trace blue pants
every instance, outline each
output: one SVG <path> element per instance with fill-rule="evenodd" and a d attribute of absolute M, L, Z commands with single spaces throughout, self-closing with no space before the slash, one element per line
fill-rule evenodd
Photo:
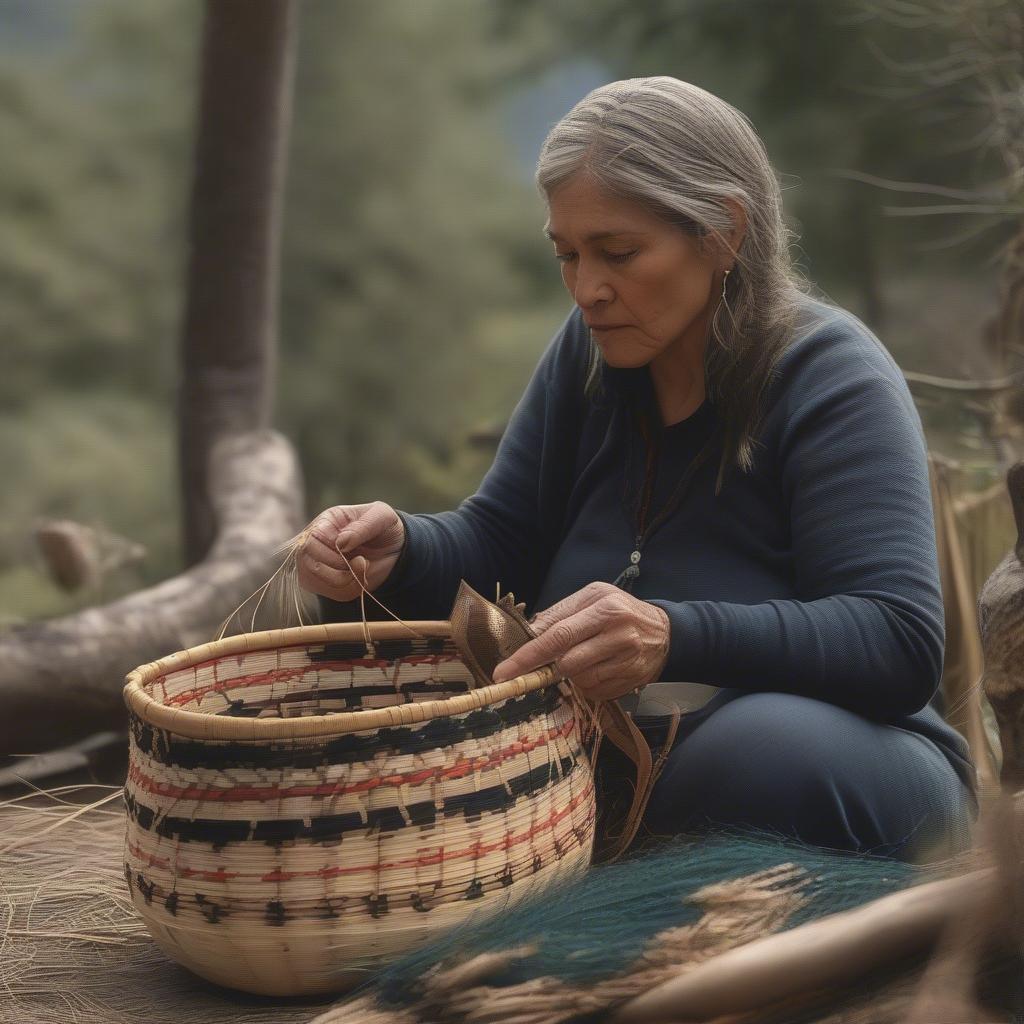
<path fill-rule="evenodd" d="M 897 724 L 883 724 L 819 700 L 774 692 L 754 693 L 723 689 L 703 709 L 683 715 L 676 740 L 654 788 L 644 819 L 645 832 L 663 835 L 699 831 L 716 826 L 760 830 L 825 848 L 925 861 L 953 855 L 971 845 L 970 827 L 978 808 L 966 742 L 930 708 Z M 656 753 L 666 732 L 664 718 L 636 719 Z"/>

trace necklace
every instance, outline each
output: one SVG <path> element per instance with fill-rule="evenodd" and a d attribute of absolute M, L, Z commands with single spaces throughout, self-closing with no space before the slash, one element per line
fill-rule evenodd
<path fill-rule="evenodd" d="M 656 516 L 649 521 L 651 503 L 661 449 L 662 432 L 652 430 L 648 417 L 639 411 L 634 411 L 634 418 L 646 450 L 645 469 L 638 500 L 631 501 L 629 493 L 633 458 L 633 439 L 628 437 L 624 481 L 623 503 L 627 520 L 635 522 L 637 532 L 628 564 L 612 583 L 629 593 L 639 577 L 643 546 L 650 536 L 676 509 L 697 470 L 708 458 L 713 442 L 714 436 L 692 457 L 670 496 Z"/>

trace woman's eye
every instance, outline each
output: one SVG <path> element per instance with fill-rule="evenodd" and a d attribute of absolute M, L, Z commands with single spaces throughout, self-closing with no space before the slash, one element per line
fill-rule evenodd
<path fill-rule="evenodd" d="M 623 253 L 603 253 L 604 258 L 610 262 L 617 263 L 625 263 L 636 255 L 639 250 L 633 250 Z M 565 263 L 576 259 L 576 253 L 559 253 L 555 252 L 555 258 L 560 262 Z"/>

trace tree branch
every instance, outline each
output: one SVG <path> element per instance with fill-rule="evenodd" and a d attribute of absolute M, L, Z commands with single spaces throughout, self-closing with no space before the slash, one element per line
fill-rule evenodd
<path fill-rule="evenodd" d="M 125 675 L 131 668 L 212 638 L 222 621 L 273 573 L 272 552 L 301 529 L 305 522 L 303 486 L 297 457 L 288 440 L 270 430 L 227 435 L 214 446 L 210 461 L 209 483 L 218 533 L 206 560 L 178 576 L 108 604 L 59 619 L 19 625 L 0 635 L 0 754 L 25 753 L 48 749 L 98 730 L 123 728 L 127 717 L 120 698 Z"/>

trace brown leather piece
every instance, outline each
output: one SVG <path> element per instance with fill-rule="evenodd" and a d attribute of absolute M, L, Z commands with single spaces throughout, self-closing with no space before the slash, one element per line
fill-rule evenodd
<path fill-rule="evenodd" d="M 629 848 L 639 828 L 649 797 L 678 729 L 679 711 L 675 711 L 665 743 L 656 761 L 643 735 L 617 700 L 595 702 L 576 692 L 575 697 L 598 726 L 589 752 L 592 765 L 596 764 L 602 738 L 607 738 L 619 753 L 611 772 L 617 775 L 620 768 L 632 769 L 632 798 L 603 800 L 598 793 L 599 806 L 593 858 L 594 863 L 615 860 Z M 513 594 L 504 595 L 496 602 L 488 601 L 462 580 L 450 614 L 453 641 L 478 686 L 489 685 L 496 666 L 529 640 L 537 636 L 524 615 L 524 604 L 516 605 Z M 589 738 L 587 724 L 583 723 L 584 738 Z"/>
<path fill-rule="evenodd" d="M 496 603 L 489 601 L 462 580 L 449 616 L 453 641 L 478 686 L 490 685 L 493 681 L 493 671 L 498 665 L 536 635 L 523 614 L 524 605 L 515 605 L 513 594 L 507 594 Z"/>

